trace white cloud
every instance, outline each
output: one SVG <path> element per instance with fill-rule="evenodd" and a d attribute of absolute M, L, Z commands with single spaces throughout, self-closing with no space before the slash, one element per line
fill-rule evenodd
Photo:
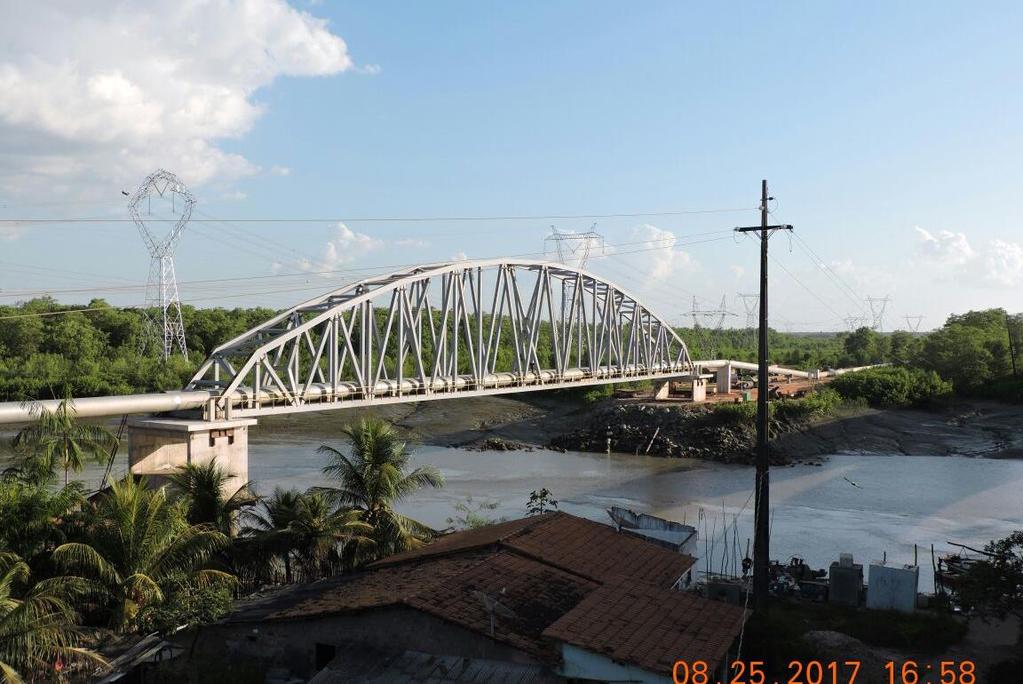
<path fill-rule="evenodd" d="M 465 261 L 469 259 L 468 255 L 463 251 L 457 251 L 451 258 L 452 261 Z"/>
<path fill-rule="evenodd" d="M 240 191 L 233 191 L 229 192 L 226 192 L 221 195 L 221 199 L 232 201 L 239 201 L 243 200 L 247 198 L 247 193 Z"/>
<path fill-rule="evenodd" d="M 938 278 L 952 278 L 969 285 L 992 287 L 1012 287 L 1023 284 L 1023 244 L 994 238 L 977 249 L 972 248 L 966 234 L 941 231 L 936 235 L 916 226 L 918 236 L 917 253 L 924 263 L 929 263 L 939 268 Z"/>
<path fill-rule="evenodd" d="M 222 0 L 158 4 L 117 0 L 94 0 L 87 3 L 6 3 L 0 29 L 0 170 L 0 190 L 13 195 L 93 195 L 113 188 L 131 188 L 157 167 L 168 168 L 192 186 L 214 179 L 228 180 L 257 172 L 254 163 L 219 146 L 220 139 L 240 137 L 249 131 L 264 110 L 254 94 L 281 76 L 327 76 L 354 68 L 345 43 L 321 20 L 280 0 Z"/>
<path fill-rule="evenodd" d="M 741 266 L 737 265 L 730 265 L 729 269 L 735 277 L 737 279 L 741 279 L 745 273 L 745 268 Z"/>
<path fill-rule="evenodd" d="M 1020 244 L 994 239 L 989 242 L 983 258 L 983 277 L 987 283 L 997 286 L 1013 287 L 1023 283 L 1023 248 Z"/>
<path fill-rule="evenodd" d="M 288 166 L 273 165 L 269 170 L 269 175 L 280 176 L 285 177 L 291 175 L 291 170 Z"/>
<path fill-rule="evenodd" d="M 420 249 L 429 245 L 419 238 L 381 239 L 353 230 L 343 223 L 338 223 L 334 228 L 334 235 L 323 247 L 322 256 L 316 260 L 302 259 L 295 263 L 299 270 L 307 272 L 327 272 L 337 270 L 364 258 L 385 248 L 400 249 Z M 270 266 L 273 273 L 279 273 L 285 269 L 284 264 L 276 262 Z"/>
<path fill-rule="evenodd" d="M 677 269 L 695 270 L 699 266 L 687 251 L 674 247 L 679 239 L 674 233 L 649 224 L 643 224 L 632 229 L 630 241 L 636 243 L 625 248 L 622 252 L 637 251 L 646 265 L 645 271 L 649 280 L 656 281 L 666 280 L 674 275 Z"/>
<path fill-rule="evenodd" d="M 963 264 L 975 257 L 975 253 L 964 233 L 955 233 L 944 230 L 934 234 L 916 225 L 914 229 L 919 237 L 917 248 L 918 254 L 925 258 L 939 263 L 952 265 Z"/>
<path fill-rule="evenodd" d="M 338 223 L 335 229 L 335 235 L 324 247 L 322 257 L 315 262 L 307 259 L 301 259 L 298 265 L 301 270 L 315 272 L 335 270 L 340 266 L 350 263 L 382 247 L 385 243 L 366 234 L 353 231 L 343 223 Z"/>

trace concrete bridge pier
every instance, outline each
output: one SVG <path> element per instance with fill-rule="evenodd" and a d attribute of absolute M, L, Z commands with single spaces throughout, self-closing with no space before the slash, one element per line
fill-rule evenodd
<path fill-rule="evenodd" d="M 132 474 L 145 476 L 162 485 L 176 469 L 188 463 L 205 464 L 211 461 L 217 462 L 230 476 L 225 484 L 224 492 L 228 497 L 248 481 L 248 428 L 258 423 L 255 419 L 209 421 L 150 417 L 130 419 L 128 425 L 129 449 L 129 466 Z"/>
<path fill-rule="evenodd" d="M 731 394 L 732 372 L 732 367 L 730 363 L 726 363 L 716 370 L 716 394 Z"/>

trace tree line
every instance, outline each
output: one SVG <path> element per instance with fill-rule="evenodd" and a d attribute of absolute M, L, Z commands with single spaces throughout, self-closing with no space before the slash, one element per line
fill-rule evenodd
<path fill-rule="evenodd" d="M 187 382 L 201 362 L 217 345 L 274 316 L 274 311 L 262 308 L 182 308 L 189 352 L 188 359 L 178 355 L 166 361 L 152 354 L 139 354 L 144 319 L 142 309 L 114 307 L 97 298 L 82 306 L 63 305 L 46 296 L 12 306 L 0 306 L 0 401 L 59 398 L 69 393 L 74 396 L 110 395 L 179 389 Z M 1017 373 L 1023 369 L 1023 318 L 1009 315 L 1002 309 L 991 309 L 950 316 L 940 329 L 922 334 L 899 331 L 883 334 L 864 327 L 849 333 L 792 334 L 769 330 L 772 362 L 803 369 L 853 366 L 886 363 L 934 371 L 962 394 L 972 394 L 984 389 L 1007 399 L 1023 400 Z M 728 358 L 755 361 L 755 329 L 677 329 L 695 358 Z M 549 325 L 542 326 L 538 350 L 541 364 L 554 365 L 550 358 Z M 505 336 L 498 351 L 499 363 L 512 359 L 511 342 Z"/>

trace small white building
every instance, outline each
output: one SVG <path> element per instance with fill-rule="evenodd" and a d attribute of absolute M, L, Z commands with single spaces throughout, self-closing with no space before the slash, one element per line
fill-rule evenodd
<path fill-rule="evenodd" d="M 866 605 L 868 609 L 895 610 L 907 613 L 913 612 L 916 607 L 919 579 L 919 567 L 914 565 L 889 566 L 883 561 L 878 561 L 871 564 L 869 568 Z"/>

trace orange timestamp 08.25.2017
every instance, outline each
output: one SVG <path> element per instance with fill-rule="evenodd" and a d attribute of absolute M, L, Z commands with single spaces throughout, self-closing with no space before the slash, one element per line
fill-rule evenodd
<path fill-rule="evenodd" d="M 780 678 L 769 676 L 765 661 L 749 660 L 733 660 L 726 673 L 716 672 L 703 660 L 689 661 L 679 660 L 674 663 L 672 674 L 674 684 L 857 684 L 857 678 L 861 671 L 863 663 L 859 660 L 852 659 L 843 661 L 793 660 L 788 663 L 786 674 Z M 887 661 L 882 668 L 888 684 L 977 684 L 975 663 L 970 660 L 944 660 L 937 663 L 922 663 L 913 660 Z"/>

